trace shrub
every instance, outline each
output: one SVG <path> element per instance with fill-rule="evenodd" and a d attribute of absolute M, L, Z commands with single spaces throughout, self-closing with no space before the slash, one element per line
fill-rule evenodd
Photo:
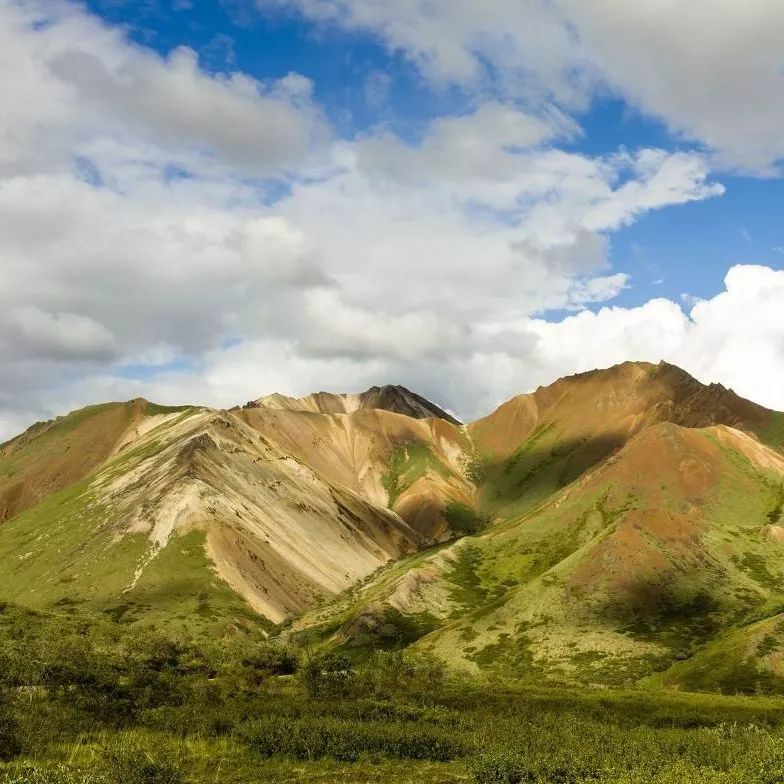
<path fill-rule="evenodd" d="M 350 660 L 346 656 L 335 654 L 328 654 L 311 659 L 304 667 L 301 672 L 304 687 L 309 697 L 314 698 L 330 698 L 350 696 L 354 692 L 356 685 L 356 673 Z"/>
<path fill-rule="evenodd" d="M 474 765 L 474 781 L 478 784 L 521 784 L 535 780 L 526 772 L 523 762 L 517 755 L 507 752 L 500 752 L 483 755 L 477 759 Z"/>
<path fill-rule="evenodd" d="M 474 779 L 477 784 L 525 784 L 535 782 L 545 784 L 581 784 L 601 779 L 600 773 L 589 764 L 585 764 L 579 761 L 577 752 L 572 758 L 563 758 L 559 752 L 551 752 L 544 757 L 531 759 L 513 752 L 504 751 L 484 754 L 474 764 Z"/>
<path fill-rule="evenodd" d="M 377 652 L 363 669 L 362 673 L 365 690 L 380 698 L 403 697 L 435 697 L 443 687 L 445 675 L 445 667 L 442 661 L 423 654 L 417 654 L 401 651 L 393 652 Z"/>
<path fill-rule="evenodd" d="M 243 645 L 240 655 L 240 660 L 243 666 L 267 675 L 293 675 L 297 669 L 297 656 L 291 648 L 282 644 L 268 643 L 249 644 Z"/>
<path fill-rule="evenodd" d="M 9 761 L 19 756 L 22 750 L 18 732 L 17 724 L 3 703 L 0 701 L 0 761 Z"/>
<path fill-rule="evenodd" d="M 141 748 L 112 748 L 104 750 L 103 757 L 103 766 L 107 782 L 111 784 L 183 784 L 183 776 L 177 768 L 165 762 L 159 762 Z"/>
<path fill-rule="evenodd" d="M 450 732 L 413 723 L 384 722 L 364 723 L 315 717 L 306 719 L 292 720 L 267 718 L 255 721 L 245 726 L 241 734 L 247 744 L 263 757 L 281 756 L 304 760 L 310 760 L 328 757 L 343 761 L 355 761 L 364 755 L 373 754 L 402 759 L 448 761 L 466 752 L 462 742 Z"/>

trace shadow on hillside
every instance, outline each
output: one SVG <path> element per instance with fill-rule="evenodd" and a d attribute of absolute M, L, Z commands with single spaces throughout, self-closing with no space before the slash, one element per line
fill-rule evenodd
<path fill-rule="evenodd" d="M 495 513 L 512 506 L 517 514 L 524 510 L 519 507 L 531 507 L 569 484 L 619 450 L 626 441 L 621 437 L 598 436 L 593 438 L 547 441 L 534 436 L 520 446 L 510 457 L 501 460 L 485 459 L 482 469 L 482 488 L 486 505 Z"/>
<path fill-rule="evenodd" d="M 681 583 L 675 575 L 666 576 L 655 579 L 645 574 L 619 584 L 615 591 L 609 590 L 603 599 L 594 604 L 593 609 L 601 620 L 638 638 L 673 642 L 687 640 L 702 641 L 716 633 L 719 627 L 717 616 L 722 607 L 707 585 Z"/>

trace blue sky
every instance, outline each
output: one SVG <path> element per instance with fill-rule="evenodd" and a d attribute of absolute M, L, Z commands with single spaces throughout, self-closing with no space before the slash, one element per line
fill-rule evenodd
<path fill-rule="evenodd" d="M 324 27 L 293 10 L 282 8 L 257 8 L 242 0 L 201 0 L 189 4 L 172 0 L 90 0 L 86 6 L 111 24 L 126 27 L 132 40 L 165 56 L 180 45 L 196 50 L 203 69 L 225 73 L 240 70 L 263 80 L 280 78 L 293 71 L 313 81 L 315 99 L 325 110 L 337 132 L 349 139 L 384 124 L 406 139 L 417 139 L 433 118 L 469 111 L 475 99 L 458 87 L 431 86 L 404 54 L 390 51 L 377 36 L 367 32 L 347 32 L 334 23 Z M 784 262 L 784 231 L 781 219 L 784 190 L 779 179 L 764 179 L 723 172 L 716 177 L 728 189 L 724 197 L 652 213 L 613 236 L 612 257 L 614 267 L 631 275 L 631 285 L 618 296 L 617 304 L 635 306 L 657 295 L 677 299 L 682 293 L 705 299 L 721 291 L 723 275 L 734 264 L 761 263 L 781 270 Z M 642 112 L 616 96 L 600 92 L 575 118 L 583 132 L 568 148 L 590 155 L 607 155 L 621 148 L 655 147 L 671 150 L 699 150 L 700 140 L 682 140 L 670 133 L 662 120 Z M 367 79 L 376 73 L 388 78 L 388 92 L 379 104 L 368 98 Z"/>
<path fill-rule="evenodd" d="M 0 118 L 0 304 L 2 308 L 0 434 L 85 403 L 143 395 L 158 401 L 226 405 L 276 391 L 299 395 L 317 387 L 353 391 L 377 383 L 404 383 L 471 419 L 510 396 L 569 373 L 631 359 L 675 361 L 704 381 L 720 381 L 767 405 L 784 409 L 784 252 L 781 164 L 784 157 L 784 7 L 768 0 L 736 4 L 701 0 L 675 9 L 665 0 L 632 6 L 618 1 L 528 0 L 393 0 L 0 0 L 0 99 L 8 108 Z"/>

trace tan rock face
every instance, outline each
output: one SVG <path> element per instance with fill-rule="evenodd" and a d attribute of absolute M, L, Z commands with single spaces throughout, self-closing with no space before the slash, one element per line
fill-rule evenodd
<path fill-rule="evenodd" d="M 146 531 L 151 543 L 141 571 L 179 534 L 196 529 L 205 531 L 207 552 L 219 575 L 255 609 L 276 623 L 318 600 L 340 592 L 391 559 L 413 552 L 420 546 L 423 539 L 392 512 L 365 499 L 350 488 L 328 481 L 295 457 L 262 436 L 234 412 L 204 412 L 182 419 L 178 424 L 150 431 L 147 437 L 165 436 L 166 447 L 108 482 L 111 464 L 95 479 L 95 487 L 105 502 L 118 510 L 121 525 L 132 531 Z"/>

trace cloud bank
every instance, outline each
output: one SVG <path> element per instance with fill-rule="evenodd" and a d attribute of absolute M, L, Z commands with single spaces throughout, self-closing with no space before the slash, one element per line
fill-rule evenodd
<path fill-rule="evenodd" d="M 592 156 L 570 151 L 581 130 L 568 113 L 598 81 L 600 41 L 592 39 L 569 4 L 490 2 L 479 16 L 476 3 L 402 2 L 298 1 L 298 9 L 322 22 L 370 30 L 414 59 L 429 78 L 476 86 L 476 96 L 463 113 L 435 119 L 416 143 L 379 128 L 353 139 L 337 138 L 328 126 L 307 79 L 296 74 L 265 83 L 242 73 L 208 74 L 190 49 L 159 57 L 70 3 L 0 2 L 0 139 L 0 435 L 8 437 L 30 422 L 91 402 L 142 395 L 158 401 L 229 405 L 270 392 L 305 393 L 317 387 L 352 391 L 377 383 L 404 383 L 469 418 L 559 375 L 631 358 L 675 361 L 705 380 L 719 380 L 768 405 L 784 408 L 781 310 L 784 274 L 761 267 L 734 267 L 726 278 L 726 292 L 687 311 L 678 303 L 658 299 L 629 310 L 605 304 L 634 282 L 609 264 L 610 237 L 652 211 L 721 196 L 712 154 L 643 148 Z M 506 84 L 485 72 L 488 54 Z M 732 144 L 704 139 L 731 156 Z M 543 317 L 554 310 L 569 314 L 554 322 Z M 645 29 L 657 30 L 655 13 Z"/>

